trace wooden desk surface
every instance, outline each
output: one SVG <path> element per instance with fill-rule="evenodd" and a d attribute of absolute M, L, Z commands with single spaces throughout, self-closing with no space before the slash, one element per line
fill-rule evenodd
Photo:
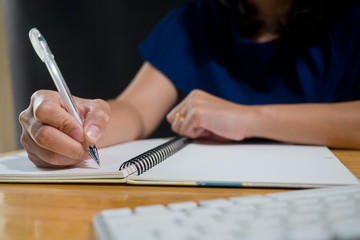
<path fill-rule="evenodd" d="M 290 190 L 278 189 L 240 188 L 216 188 L 194 187 L 181 187 L 137 186 L 106 184 L 101 185 L 85 184 L 0 184 L 0 239 L 94 239 L 94 233 L 92 225 L 92 216 L 104 209 L 124 207 L 132 207 L 151 204 L 163 204 L 182 201 L 193 200 L 197 201 L 207 199 L 255 194 L 263 194 Z M 360 151 L 352 150 L 333 150 L 334 154 L 360 179 Z M 0 157 L 5 155 L 0 153 Z"/>

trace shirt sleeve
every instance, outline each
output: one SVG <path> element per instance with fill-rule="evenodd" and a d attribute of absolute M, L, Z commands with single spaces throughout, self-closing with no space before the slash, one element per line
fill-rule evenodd
<path fill-rule="evenodd" d="M 201 1 L 193 1 L 182 5 L 172 11 L 166 16 L 162 20 L 150 34 L 146 40 L 137 48 L 146 62 L 147 61 L 169 78 L 179 90 L 186 94 L 190 92 L 193 88 L 199 87 L 199 83 L 196 83 L 197 68 L 209 53 L 207 47 L 204 27 L 202 25 L 202 18 Z"/>

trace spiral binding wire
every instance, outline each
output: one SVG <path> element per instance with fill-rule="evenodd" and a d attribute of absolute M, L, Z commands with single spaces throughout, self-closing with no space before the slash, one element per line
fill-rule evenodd
<path fill-rule="evenodd" d="M 192 140 L 186 137 L 178 136 L 168 141 L 167 142 L 145 152 L 125 162 L 119 167 L 119 171 L 131 165 L 135 166 L 137 170 L 137 174 L 139 175 L 146 171 L 150 169 L 164 160 L 187 145 Z"/>

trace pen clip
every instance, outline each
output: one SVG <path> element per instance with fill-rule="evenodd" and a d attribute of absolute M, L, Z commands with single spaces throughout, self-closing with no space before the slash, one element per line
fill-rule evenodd
<path fill-rule="evenodd" d="M 29 37 L 35 51 L 43 62 L 45 62 L 48 58 L 53 59 L 54 57 L 54 56 L 50 50 L 47 43 L 45 39 L 40 32 L 36 28 L 32 28 L 29 32 Z"/>

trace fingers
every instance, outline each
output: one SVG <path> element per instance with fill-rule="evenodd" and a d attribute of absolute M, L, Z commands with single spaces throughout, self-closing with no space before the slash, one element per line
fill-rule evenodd
<path fill-rule="evenodd" d="M 23 131 L 21 138 L 21 142 L 22 144 L 28 152 L 44 151 L 48 151 L 56 153 L 65 157 L 74 159 L 81 160 L 85 152 L 83 148 L 81 143 L 65 133 L 53 126 L 49 125 L 49 123 L 55 122 L 55 126 L 61 125 L 55 121 L 53 117 L 57 115 L 56 113 L 49 116 L 49 120 L 44 121 L 48 123 L 43 123 L 37 120 L 34 116 L 34 112 L 36 112 L 31 105 L 29 108 L 21 113 L 19 117 L 19 120 L 22 125 Z M 40 119 L 46 119 L 46 117 L 42 115 L 46 113 L 44 112 L 41 113 L 37 112 L 36 115 L 40 116 Z M 65 129 L 71 129 L 71 127 L 65 127 Z M 48 158 L 43 160 L 48 162 Z M 55 111 L 57 110 L 52 110 L 51 113 Z M 40 153 L 40 156 L 45 155 Z M 76 163 L 76 161 L 71 163 L 72 164 Z M 61 117 L 58 119 L 62 119 Z"/>
<path fill-rule="evenodd" d="M 181 127 L 184 123 L 186 114 L 186 108 L 183 107 L 184 103 L 185 102 L 181 102 L 175 107 L 171 110 L 167 116 L 167 120 L 171 125 L 172 130 L 175 132 L 180 134 L 181 130 L 180 132 Z M 180 111 L 181 108 L 181 113 Z"/>
<path fill-rule="evenodd" d="M 55 167 L 57 168 L 69 166 L 79 164 L 84 158 L 88 154 L 81 150 L 84 155 L 81 157 L 74 158 L 65 156 L 41 147 L 37 144 L 34 142 L 32 138 L 23 138 L 29 140 L 26 142 L 22 141 L 23 146 L 27 146 L 26 148 L 30 150 L 28 151 L 27 151 L 29 159 L 37 166 L 40 167 L 50 167 L 54 168 Z"/>
<path fill-rule="evenodd" d="M 202 119 L 204 116 L 203 112 L 202 114 L 202 109 L 192 106 L 187 106 L 185 112 L 183 109 L 184 115 L 184 121 L 179 121 L 180 123 L 177 127 L 172 129 L 181 135 L 189 136 L 187 137 L 194 138 L 205 137 L 210 133 L 207 129 L 205 123 Z"/>
<path fill-rule="evenodd" d="M 191 93 L 180 103 L 171 110 L 167 116 L 167 119 L 170 124 L 173 131 L 181 135 L 187 136 L 191 138 L 196 138 L 206 136 L 210 134 L 204 134 L 205 129 L 202 125 L 201 117 L 202 117 L 201 110 L 202 112 L 203 95 L 202 91 L 197 90 Z"/>
<path fill-rule="evenodd" d="M 84 140 L 94 143 L 100 138 L 109 119 L 110 108 L 105 101 L 99 100 L 87 100 L 78 98 L 74 98 L 79 108 L 80 114 L 85 120 L 84 127 L 72 116 L 63 108 L 60 97 L 57 92 L 51 91 L 38 91 L 32 96 L 30 106 L 20 114 L 19 119 L 23 130 L 21 138 L 21 142 L 28 153 L 29 158 L 36 166 L 47 167 L 54 166 L 59 167 L 77 164 L 87 157 L 87 153 L 83 145 Z M 87 133 L 85 135 L 83 129 L 86 129 Z"/>
<path fill-rule="evenodd" d="M 174 121 L 179 120 L 179 113 L 183 118 L 183 122 L 185 119 L 185 113 L 186 109 L 185 105 L 190 101 L 191 103 L 190 97 L 191 99 L 191 94 L 190 94 L 182 101 L 169 112 L 166 117 L 168 122 L 169 122 L 171 125 Z"/>
<path fill-rule="evenodd" d="M 180 122 L 182 122 L 186 119 L 185 118 L 181 113 L 177 112 L 175 116 Z"/>
<path fill-rule="evenodd" d="M 175 114 L 175 118 L 172 123 L 172 129 L 173 131 L 178 133 L 179 131 L 180 133 L 180 129 L 182 125 L 185 120 L 185 115 L 184 113 L 176 112 Z"/>
<path fill-rule="evenodd" d="M 76 140 L 81 143 L 84 140 L 83 135 L 83 128 L 79 122 L 64 109 L 61 105 L 61 100 L 56 92 L 49 92 L 39 91 L 34 94 L 31 99 L 32 109 L 32 115 L 37 121 L 55 128 Z M 31 120 L 33 118 L 31 116 L 27 116 L 29 117 L 24 119 L 25 123 L 27 119 Z"/>
<path fill-rule="evenodd" d="M 171 125 L 172 130 L 180 135 L 187 136 L 191 138 L 199 138 L 222 139 L 240 140 L 244 138 L 246 130 L 247 121 L 245 109 L 244 107 L 225 100 L 200 90 L 193 90 L 186 98 L 171 110 L 167 116 L 167 120 Z"/>

